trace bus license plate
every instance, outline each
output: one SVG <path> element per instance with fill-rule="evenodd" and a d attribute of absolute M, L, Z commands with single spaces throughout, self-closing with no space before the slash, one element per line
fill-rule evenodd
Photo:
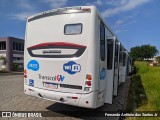
<path fill-rule="evenodd" d="M 52 89 L 57 89 L 58 88 L 58 84 L 46 82 L 44 82 L 44 87 Z"/>

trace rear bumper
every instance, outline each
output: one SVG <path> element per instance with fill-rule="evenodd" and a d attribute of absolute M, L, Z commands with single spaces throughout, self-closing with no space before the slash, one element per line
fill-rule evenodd
<path fill-rule="evenodd" d="M 24 90 L 25 94 L 41 98 L 57 102 L 65 104 L 77 106 L 81 107 L 90 108 L 97 108 L 97 98 L 98 92 L 92 92 L 88 94 L 77 94 L 67 93 L 51 91 L 42 89 L 36 88 L 26 85 L 24 85 Z"/>

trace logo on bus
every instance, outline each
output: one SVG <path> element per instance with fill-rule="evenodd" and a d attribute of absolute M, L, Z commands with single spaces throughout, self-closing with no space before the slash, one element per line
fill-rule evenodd
<path fill-rule="evenodd" d="M 106 75 L 106 71 L 105 68 L 102 68 L 101 72 L 100 73 L 100 80 L 104 80 Z"/>
<path fill-rule="evenodd" d="M 35 87 L 34 86 L 34 80 L 30 79 L 29 80 L 29 86 Z"/>
<path fill-rule="evenodd" d="M 36 60 L 32 60 L 28 63 L 27 68 L 33 70 L 34 71 L 38 71 L 39 69 L 39 64 Z"/>
<path fill-rule="evenodd" d="M 64 64 L 63 67 L 63 69 L 64 71 L 69 73 L 70 74 L 74 74 L 81 71 L 81 65 L 76 63 L 73 61 L 69 61 L 69 62 Z"/>
<path fill-rule="evenodd" d="M 63 82 L 65 78 L 65 76 L 61 75 L 50 76 L 46 76 L 39 74 L 38 73 L 39 79 L 46 80 L 56 81 Z"/>

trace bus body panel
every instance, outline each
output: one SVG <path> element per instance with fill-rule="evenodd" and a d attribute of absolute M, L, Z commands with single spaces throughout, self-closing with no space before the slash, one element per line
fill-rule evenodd
<path fill-rule="evenodd" d="M 115 77 L 114 70 L 117 75 L 117 70 L 114 69 L 114 65 L 115 45 L 113 48 L 113 54 L 112 69 L 107 70 L 107 59 L 110 59 L 107 54 L 107 38 L 114 38 L 115 34 L 108 27 L 104 22 L 102 18 L 95 7 L 91 6 L 84 6 L 79 8 L 81 12 L 77 12 L 61 14 L 51 15 L 47 16 L 51 12 L 46 12 L 33 16 L 29 18 L 26 26 L 24 58 L 24 90 L 25 94 L 26 94 L 57 102 L 81 107 L 90 108 L 96 108 L 101 106 L 105 103 L 112 103 L 114 91 L 118 90 L 113 88 L 117 84 L 113 82 L 118 80 L 113 78 Z M 101 47 L 100 42 L 100 24 L 102 21 L 105 26 L 105 59 L 103 62 L 100 57 L 100 52 Z M 75 25 L 81 26 L 81 33 L 75 34 L 66 34 L 66 26 L 71 25 L 70 29 Z M 75 9 L 71 10 L 69 7 L 69 11 L 77 11 L 79 10 Z M 105 75 L 102 81 L 101 75 Z M 67 7 L 61 11 L 67 10 Z M 75 30 L 79 30 L 78 26 Z M 41 16 L 45 16 L 46 17 L 41 18 Z M 69 30 L 69 32 L 73 32 Z"/>
<path fill-rule="evenodd" d="M 89 39 L 89 31 L 88 31 L 90 27 L 90 14 L 86 13 L 77 13 L 79 14 L 60 15 L 55 17 L 55 16 L 44 18 L 29 22 L 27 28 L 28 28 L 27 35 L 27 40 L 26 44 L 27 48 L 25 50 L 25 59 L 26 57 L 25 64 L 25 68 L 27 68 L 27 74 L 28 84 L 29 86 L 29 81 L 33 80 L 34 82 L 34 87 L 42 89 L 45 89 L 64 92 L 77 93 L 82 93 L 84 84 L 85 84 L 86 74 L 87 51 L 87 47 Z M 66 44 L 69 43 L 73 43 L 77 45 L 81 45 L 86 46 L 86 49 L 82 55 L 78 58 L 55 58 L 31 57 L 28 52 L 28 48 L 33 46 L 33 47 L 40 44 L 52 43 L 57 42 L 62 42 Z M 83 33 L 79 35 L 64 35 L 64 26 L 67 24 L 73 24 L 76 23 L 81 23 L 83 27 Z M 74 54 L 74 53 L 76 49 L 69 48 L 61 48 L 57 47 L 56 50 L 58 51 L 63 51 L 70 50 L 69 53 L 62 53 L 65 54 Z M 36 50 L 32 50 L 34 54 L 43 56 L 43 52 L 47 48 L 43 49 L 43 45 L 41 50 L 41 48 L 40 48 Z M 36 61 L 39 65 L 39 69 L 36 71 L 32 70 L 32 67 L 27 66 L 32 65 L 32 61 Z M 49 46 L 47 50 L 55 50 L 51 47 Z M 61 83 L 62 85 L 63 86 L 59 87 Z M 56 56 L 61 55 L 60 53 Z M 66 86 L 68 85 L 73 85 L 71 86 Z M 76 72 L 76 68 L 78 69 Z M 75 67 L 75 72 L 74 70 Z M 78 87 L 80 88 L 75 88 Z"/>
<path fill-rule="evenodd" d="M 96 33 L 100 31 L 96 29 L 99 24 L 97 22 L 98 19 L 96 9 L 92 9 L 95 11 L 92 17 L 97 19 L 90 20 L 90 13 L 83 13 L 64 15 L 60 15 L 55 17 L 53 16 L 49 17 L 35 20 L 28 23 L 26 29 L 26 41 L 25 46 L 27 46 L 25 49 L 25 62 L 24 66 L 27 71 L 27 78 L 25 78 L 25 86 L 24 84 L 25 93 L 31 95 L 54 101 L 61 102 L 66 104 L 70 104 L 78 106 L 82 106 L 90 108 L 95 108 L 104 104 L 101 99 L 97 101 L 98 96 L 105 97 L 98 93 L 99 86 L 97 86 L 99 77 L 98 74 L 100 69 L 94 69 L 99 67 L 99 58 L 97 58 L 97 54 L 99 57 L 99 52 L 96 50 L 100 47 L 95 45 L 96 41 L 100 38 Z M 33 48 L 41 45 L 46 44 L 46 41 L 49 45 L 51 43 L 58 42 L 69 43 L 73 43 L 77 45 L 86 46 L 86 50 L 84 52 L 80 57 L 76 58 L 53 58 L 37 57 L 33 57 L 28 53 L 27 49 Z M 64 35 L 63 31 L 65 24 L 73 24 L 76 23 L 83 23 L 83 33 L 79 35 Z M 77 73 L 71 74 L 65 71 L 64 70 L 64 65 L 70 62 L 74 62 L 79 65 L 80 65 L 80 69 Z M 92 75 L 92 85 L 89 93 L 85 93 L 84 90 L 86 74 Z M 32 70 L 32 68 L 28 68 L 28 66 L 32 61 L 36 61 L 40 68 L 36 71 Z M 34 54 L 41 54 L 45 49 L 41 48 L 37 50 L 32 50 Z M 66 97 L 72 96 L 72 95 L 79 98 L 74 103 Z M 53 86 L 51 88 L 50 85 L 46 89 L 46 84 L 45 86 L 44 83 L 53 83 Z M 90 36 L 90 32 L 95 33 L 94 36 Z M 30 85 L 30 81 L 34 81 L 34 85 Z M 75 52 L 71 47 L 70 53 Z M 67 101 L 60 101 L 60 97 Z M 63 50 L 62 48 L 58 48 L 55 50 Z M 88 50 L 92 54 L 88 55 Z M 52 27 L 53 22 L 54 24 L 54 30 Z M 96 52 L 95 56 L 91 55 Z M 87 104 L 84 99 L 88 100 Z M 70 89 L 66 87 L 71 86 Z M 64 87 L 60 86 L 61 85 L 65 85 Z M 90 26 L 92 23 L 92 27 Z M 51 48 L 47 48 L 50 50 Z"/>

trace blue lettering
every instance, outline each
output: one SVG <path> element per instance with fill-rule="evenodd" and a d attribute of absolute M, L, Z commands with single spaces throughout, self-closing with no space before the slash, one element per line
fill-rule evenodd
<path fill-rule="evenodd" d="M 63 82 L 65 77 L 65 76 L 60 75 L 61 82 Z"/>

